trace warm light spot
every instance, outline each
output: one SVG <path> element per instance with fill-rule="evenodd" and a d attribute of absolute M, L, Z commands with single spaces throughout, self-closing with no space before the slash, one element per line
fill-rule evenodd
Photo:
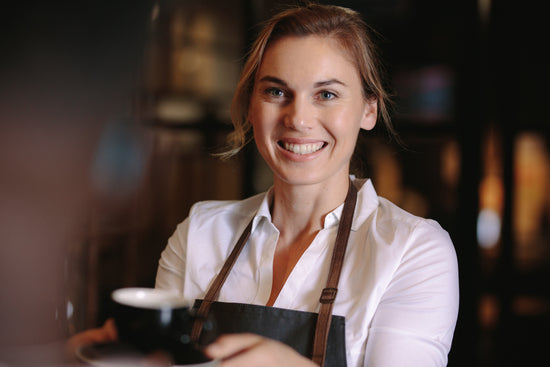
<path fill-rule="evenodd" d="M 460 157 L 460 148 L 458 142 L 454 140 L 450 140 L 442 149 L 441 156 L 441 173 L 443 182 L 449 186 L 453 188 L 457 186 L 459 181 L 461 164 Z"/>
<path fill-rule="evenodd" d="M 500 308 L 498 300 L 496 296 L 489 294 L 485 294 L 480 297 L 478 308 L 478 312 L 480 323 L 483 328 L 490 329 L 497 325 L 499 317 L 500 312 Z"/>
<path fill-rule="evenodd" d="M 521 315 L 531 316 L 540 315 L 547 315 L 550 311 L 550 302 L 542 298 L 524 295 L 515 297 L 512 303 L 512 307 L 515 313 Z"/>
<path fill-rule="evenodd" d="M 481 181 L 479 189 L 480 207 L 484 209 L 490 209 L 498 213 L 502 213 L 504 201 L 504 186 L 502 180 L 502 178 L 496 175 L 487 175 Z"/>
<path fill-rule="evenodd" d="M 517 137 L 515 148 L 516 152 L 515 155 L 514 170 L 515 176 L 514 211 L 514 229 L 519 234 L 530 234 L 535 233 L 540 229 L 545 213 L 549 193 L 548 189 L 550 180 L 550 161 L 544 138 L 539 135 L 531 133 L 524 133 Z"/>

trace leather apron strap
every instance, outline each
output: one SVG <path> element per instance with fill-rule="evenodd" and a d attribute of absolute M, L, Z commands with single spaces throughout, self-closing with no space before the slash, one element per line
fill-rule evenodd
<path fill-rule="evenodd" d="M 326 347 L 330 326 L 334 301 L 336 297 L 338 284 L 351 228 L 356 203 L 357 191 L 351 180 L 349 188 L 344 204 L 344 206 L 339 225 L 326 286 L 323 290 L 320 299 L 321 304 L 317 321 L 314 340 L 312 360 L 320 366 L 324 366 L 326 351 Z"/>
<path fill-rule="evenodd" d="M 201 303 L 191 330 L 191 339 L 192 343 L 199 344 L 200 338 L 204 323 L 209 312 L 211 304 L 216 301 L 219 295 L 221 288 L 225 281 L 237 258 L 242 250 L 250 235 L 253 223 L 253 218 L 245 229 L 223 266 L 220 272 L 215 279 Z"/>
<path fill-rule="evenodd" d="M 350 180 L 348 192 L 346 197 L 333 252 L 326 286 L 323 290 L 320 299 L 320 308 L 315 330 L 312 360 L 321 366 L 324 365 L 326 349 L 332 314 L 333 304 L 336 296 L 338 283 L 353 219 L 356 202 L 357 190 Z M 245 245 L 250 235 L 253 222 L 253 218 L 243 232 L 225 263 L 209 289 L 197 312 L 197 316 L 193 325 L 191 333 L 191 339 L 193 343 L 199 343 L 200 337 L 205 319 L 209 312 L 211 304 L 216 301 L 219 295 L 221 288 L 238 257 Z"/>

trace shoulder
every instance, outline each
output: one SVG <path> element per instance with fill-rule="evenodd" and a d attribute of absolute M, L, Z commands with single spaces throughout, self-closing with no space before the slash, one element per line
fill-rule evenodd
<path fill-rule="evenodd" d="M 426 227 L 426 229 L 438 232 L 443 230 L 436 221 L 420 217 L 408 212 L 387 199 L 378 195 L 371 180 L 369 179 L 355 179 L 355 184 L 359 187 L 357 207 L 354 222 L 355 226 L 367 226 L 375 229 L 386 235 L 391 235 L 397 233 L 406 233 L 415 230 L 416 227 Z"/>
<path fill-rule="evenodd" d="M 451 261 L 454 261 L 456 255 L 453 243 L 447 231 L 436 221 L 432 219 L 423 218 L 412 214 L 406 211 L 384 198 L 379 198 L 379 207 L 376 216 L 376 226 L 375 231 L 388 239 L 387 245 L 398 246 L 404 255 L 416 256 L 422 253 L 422 258 L 425 259 L 428 257 L 437 255 L 441 259 L 446 258 Z"/>
<path fill-rule="evenodd" d="M 377 224 L 382 227 L 392 228 L 393 231 L 402 232 L 421 232 L 427 235 L 444 236 L 449 237 L 447 233 L 436 220 L 420 217 L 408 212 L 390 201 L 382 197 L 379 197 L 379 203 L 376 215 L 377 219 Z"/>
<path fill-rule="evenodd" d="M 360 186 L 356 228 L 366 234 L 367 245 L 378 253 L 392 258 L 396 261 L 401 261 L 409 255 L 413 256 L 420 252 L 427 252 L 440 258 L 447 258 L 450 262 L 456 257 L 454 246 L 447 231 L 443 229 L 437 221 L 417 216 L 401 208 L 397 205 L 377 194 L 371 180 L 358 181 Z M 421 259 L 427 259 L 423 255 Z"/>
<path fill-rule="evenodd" d="M 419 268 L 426 269 L 431 266 L 438 267 L 443 264 L 452 271 L 456 271 L 457 263 L 455 248 L 447 231 L 443 229 L 437 221 L 416 216 L 377 194 L 370 180 L 362 182 L 358 197 L 358 209 L 355 226 L 357 243 L 368 252 L 376 264 L 384 264 L 383 271 L 379 265 L 378 268 L 388 276 L 394 273 L 398 267 Z"/>
<path fill-rule="evenodd" d="M 209 257 L 203 258 L 206 262 L 211 261 L 214 266 L 218 258 L 223 261 L 229 248 L 235 243 L 237 237 L 244 229 L 250 220 L 255 214 L 262 203 L 265 194 L 260 194 L 243 200 L 225 201 L 203 201 L 195 203 L 191 208 L 188 216 L 183 222 L 179 224 L 173 237 L 181 244 L 177 246 L 184 248 L 183 252 L 193 257 L 193 261 L 197 264 L 196 256 L 204 257 L 205 251 L 209 251 Z"/>
<path fill-rule="evenodd" d="M 193 205 L 190 211 L 188 219 L 190 225 L 196 229 L 201 229 L 209 226 L 214 225 L 218 222 L 224 222 L 230 224 L 236 224 L 247 218 L 250 219 L 258 209 L 265 197 L 265 192 L 242 200 L 231 200 L 221 201 L 217 200 L 203 201 L 198 202 Z"/>

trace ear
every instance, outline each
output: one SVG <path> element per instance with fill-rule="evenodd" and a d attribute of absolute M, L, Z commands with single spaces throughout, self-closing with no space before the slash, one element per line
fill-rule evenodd
<path fill-rule="evenodd" d="M 363 118 L 360 127 L 365 130 L 369 130 L 373 129 L 376 124 L 378 114 L 377 111 L 377 98 L 373 98 L 366 101 L 365 106 Z"/>

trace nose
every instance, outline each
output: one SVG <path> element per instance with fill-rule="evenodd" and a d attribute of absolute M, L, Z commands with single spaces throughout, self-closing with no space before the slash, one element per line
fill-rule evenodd
<path fill-rule="evenodd" d="M 288 103 L 285 109 L 284 119 L 284 123 L 286 127 L 299 131 L 307 130 L 311 128 L 313 124 L 314 118 L 312 107 L 307 98 L 299 97 L 295 97 Z"/>

